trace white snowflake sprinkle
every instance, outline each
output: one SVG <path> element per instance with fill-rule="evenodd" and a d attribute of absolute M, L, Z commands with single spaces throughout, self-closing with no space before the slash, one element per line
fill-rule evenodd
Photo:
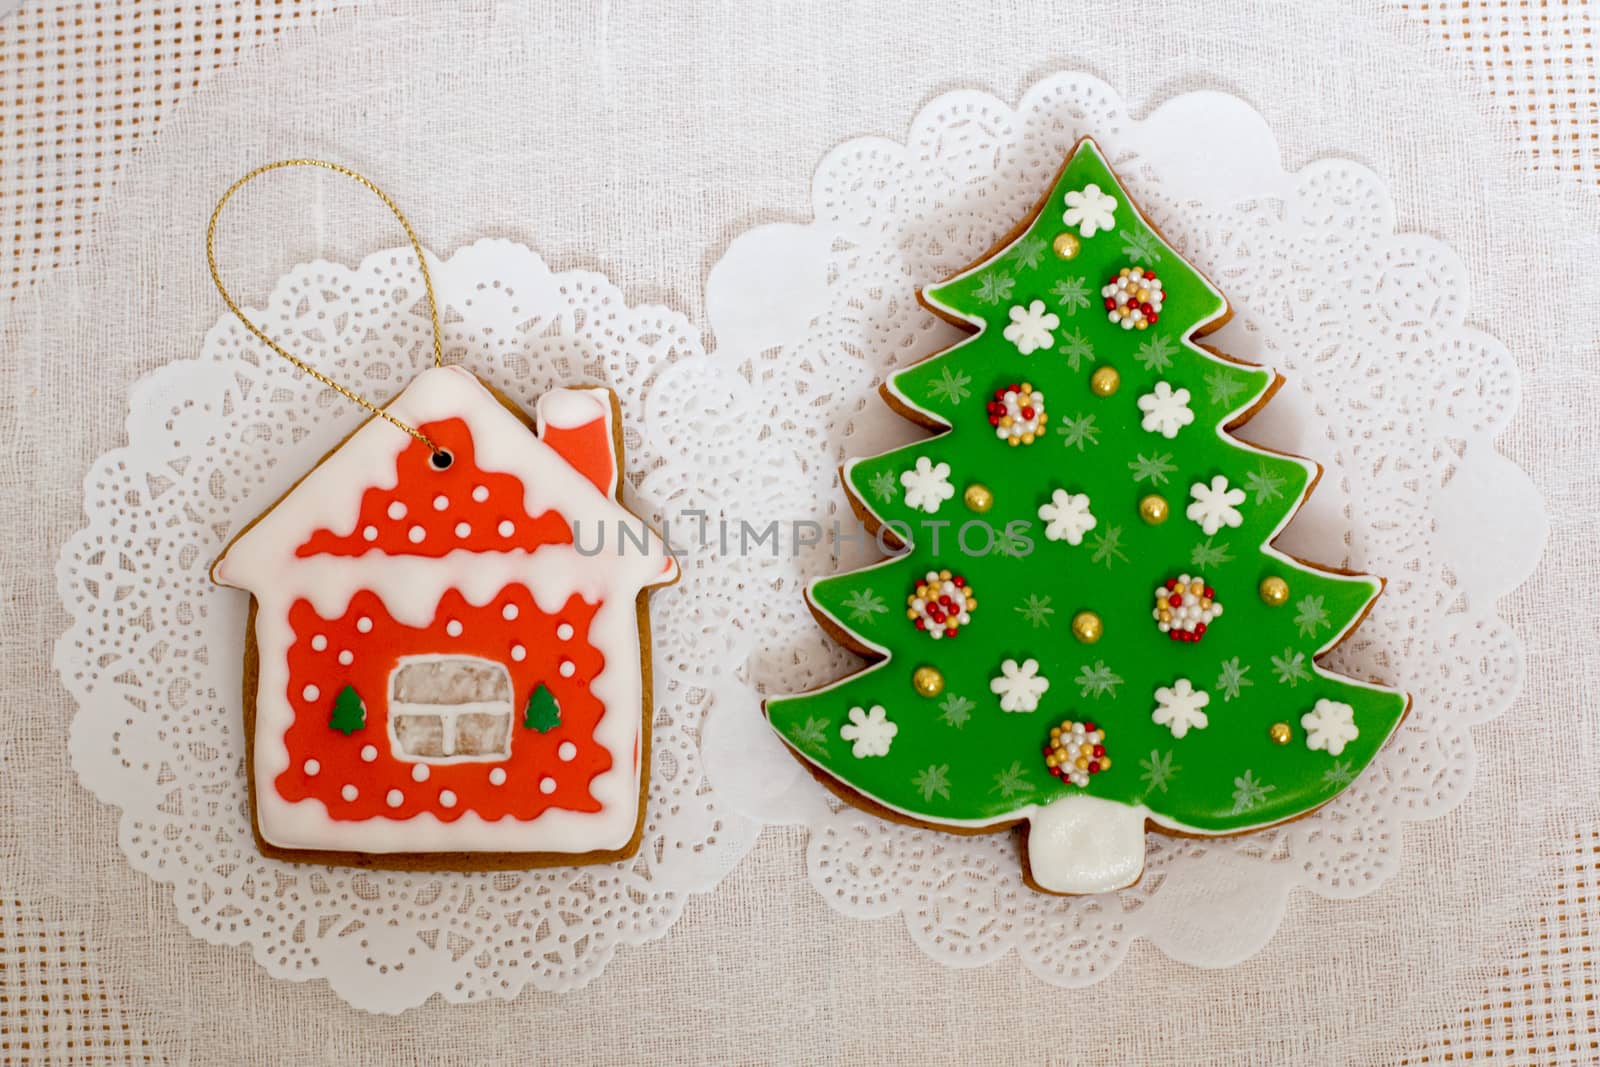
<path fill-rule="evenodd" d="M 992 679 L 990 685 L 991 691 L 1000 696 L 1001 711 L 1009 712 L 1031 712 L 1037 709 L 1040 700 L 1049 687 L 1048 679 L 1038 675 L 1039 664 L 1036 659 L 1028 658 L 1019 665 L 1015 659 L 1007 659 L 1001 665 L 1001 676 Z"/>
<path fill-rule="evenodd" d="M 1053 541 L 1065 540 L 1073 546 L 1081 544 L 1085 533 L 1096 526 L 1096 520 L 1090 511 L 1090 498 L 1084 494 L 1071 494 L 1061 488 L 1052 492 L 1051 502 L 1043 505 L 1038 510 L 1038 517 L 1046 523 L 1045 534 L 1047 539 Z"/>
<path fill-rule="evenodd" d="M 1198 523 L 1207 536 L 1215 535 L 1222 527 L 1239 527 L 1242 523 L 1242 516 L 1236 506 L 1245 500 L 1247 494 L 1241 489 L 1230 489 L 1226 476 L 1216 475 L 1209 484 L 1196 482 L 1191 488 L 1192 502 L 1186 510 L 1187 517 Z"/>
<path fill-rule="evenodd" d="M 937 512 L 942 504 L 954 495 L 954 488 L 948 479 L 951 469 L 948 463 L 941 462 L 934 465 L 927 456 L 916 459 L 915 468 L 900 473 L 900 482 L 905 489 L 904 500 L 907 506 L 931 513 Z"/>
<path fill-rule="evenodd" d="M 1354 709 L 1350 704 L 1319 698 L 1313 710 L 1301 716 L 1301 725 L 1306 731 L 1306 745 L 1313 750 L 1323 750 L 1334 756 L 1340 755 L 1348 742 L 1355 740 L 1360 734 L 1354 723 Z"/>
<path fill-rule="evenodd" d="M 852 754 L 857 758 L 863 758 L 887 755 L 894 737 L 898 731 L 898 726 L 887 719 L 886 712 L 882 706 L 874 705 L 869 710 L 858 707 L 851 708 L 848 713 L 849 722 L 840 729 L 840 737 L 852 743 Z"/>
<path fill-rule="evenodd" d="M 1185 387 L 1174 390 L 1167 381 L 1156 382 L 1153 392 L 1140 396 L 1137 402 L 1140 409 L 1144 414 L 1141 425 L 1146 432 L 1157 432 L 1169 439 L 1174 438 L 1181 428 L 1193 422 L 1195 417 L 1189 407 L 1190 393 Z"/>
<path fill-rule="evenodd" d="M 1033 300 L 1026 309 L 1020 305 L 1011 307 L 1009 315 L 1012 322 L 1003 329 L 1003 337 L 1014 344 L 1021 355 L 1030 355 L 1033 351 L 1053 346 L 1053 332 L 1059 325 L 1060 321 L 1057 315 L 1048 311 L 1042 300 Z"/>
<path fill-rule="evenodd" d="M 1170 687 L 1161 687 L 1156 690 L 1157 706 L 1152 715 L 1153 721 L 1160 725 L 1169 727 L 1175 739 L 1184 737 L 1190 728 L 1203 729 L 1208 725 L 1208 717 L 1202 709 L 1210 702 L 1210 694 L 1194 689 L 1188 678 L 1180 678 Z"/>
<path fill-rule="evenodd" d="M 1081 190 L 1067 192 L 1064 197 L 1067 208 L 1063 215 L 1063 222 L 1070 227 L 1076 227 L 1083 238 L 1093 237 L 1099 231 L 1112 229 L 1115 224 L 1114 213 L 1119 203 L 1114 197 L 1102 192 L 1096 183 L 1089 183 Z"/>

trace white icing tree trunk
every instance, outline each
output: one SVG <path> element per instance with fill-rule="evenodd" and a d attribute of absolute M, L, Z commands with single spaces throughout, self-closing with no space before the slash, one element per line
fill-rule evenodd
<path fill-rule="evenodd" d="M 1126 888 L 1138 881 L 1144 866 L 1145 809 L 1073 792 L 1031 812 L 1027 837 L 1027 858 L 1032 878 L 1042 889 L 1063 894 L 1090 894 Z"/>

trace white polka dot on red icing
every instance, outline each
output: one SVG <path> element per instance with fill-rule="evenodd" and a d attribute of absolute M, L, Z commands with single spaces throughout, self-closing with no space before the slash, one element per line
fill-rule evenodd
<path fill-rule="evenodd" d="M 377 759 L 378 752 L 377 748 L 371 744 L 367 744 L 361 749 L 360 756 L 364 762 L 373 762 Z"/>
<path fill-rule="evenodd" d="M 568 640 L 572 638 L 575 632 L 573 626 L 568 623 L 561 623 L 558 627 L 556 632 L 559 640 Z"/>
<path fill-rule="evenodd" d="M 560 746 L 558 750 L 558 756 L 560 760 L 569 762 L 574 759 L 577 753 L 577 746 L 572 741 L 565 741 Z"/>
<path fill-rule="evenodd" d="M 406 516 L 407 512 L 405 504 L 398 500 L 390 502 L 386 512 L 389 518 L 393 520 L 401 520 Z"/>
<path fill-rule="evenodd" d="M 502 608 L 502 616 L 506 621 L 514 620 L 518 617 L 519 611 L 517 605 L 509 603 Z"/>
<path fill-rule="evenodd" d="M 359 792 L 356 786 L 352 784 L 345 784 L 341 790 L 341 797 L 348 802 L 353 802 L 358 798 Z"/>
<path fill-rule="evenodd" d="M 322 634 L 317 634 L 312 637 L 310 645 L 313 650 L 319 652 L 325 650 L 328 644 L 326 636 Z"/>
<path fill-rule="evenodd" d="M 316 685 L 306 685 L 302 691 L 302 695 L 303 699 L 309 702 L 317 700 L 320 695 L 320 691 Z"/>
<path fill-rule="evenodd" d="M 513 533 L 515 528 L 513 523 L 509 520 L 501 520 L 497 527 L 497 531 L 501 537 L 510 537 Z"/>
<path fill-rule="evenodd" d="M 318 760 L 314 759 L 309 759 L 304 762 L 303 769 L 304 773 L 309 777 L 315 777 L 320 771 L 320 764 Z"/>
<path fill-rule="evenodd" d="M 562 677 L 572 677 L 576 671 L 576 667 L 574 661 L 563 659 L 559 665 L 558 671 Z"/>
<path fill-rule="evenodd" d="M 356 624 L 357 630 L 362 633 L 369 633 L 373 628 L 373 623 L 370 617 L 362 616 L 357 619 Z"/>
<path fill-rule="evenodd" d="M 486 486 L 479 485 L 474 487 L 471 494 L 474 501 L 480 503 L 487 501 L 489 497 L 489 491 Z"/>
<path fill-rule="evenodd" d="M 438 798 L 439 804 L 445 808 L 453 808 L 457 802 L 457 795 L 452 791 L 447 789 L 441 791 Z"/>
<path fill-rule="evenodd" d="M 378 535 L 378 531 L 375 526 L 369 525 L 362 529 L 362 536 L 364 540 L 370 542 L 375 541 Z"/>
<path fill-rule="evenodd" d="M 424 782 L 430 777 L 430 768 L 425 764 L 418 764 L 413 766 L 411 774 L 412 779 L 419 783 Z"/>
<path fill-rule="evenodd" d="M 500 767 L 496 767 L 491 770 L 488 777 L 491 784 L 497 786 L 504 784 L 507 779 L 507 773 L 505 769 Z"/>
<path fill-rule="evenodd" d="M 512 646 L 510 653 L 513 660 L 519 662 L 523 661 L 526 657 L 526 648 L 522 645 L 518 644 Z"/>
<path fill-rule="evenodd" d="M 426 538 L 426 530 L 420 525 L 413 525 L 408 531 L 408 539 L 411 543 L 416 544 L 420 543 Z"/>
<path fill-rule="evenodd" d="M 353 653 L 348 649 L 339 651 L 337 659 L 341 665 L 350 665 L 353 661 Z"/>
<path fill-rule="evenodd" d="M 398 789 L 390 789 L 386 795 L 386 802 L 388 806 L 392 808 L 399 807 L 404 801 L 404 795 L 402 791 Z"/>
<path fill-rule="evenodd" d="M 440 494 L 433 499 L 433 506 L 436 511 L 445 511 L 449 506 L 449 501 L 447 496 Z"/>
<path fill-rule="evenodd" d="M 451 619 L 446 626 L 446 631 L 449 636 L 456 637 L 460 636 L 463 631 L 463 625 L 459 620 Z"/>
<path fill-rule="evenodd" d="M 456 524 L 454 531 L 456 537 L 464 539 L 470 536 L 471 532 L 471 527 L 469 523 L 463 521 Z"/>
<path fill-rule="evenodd" d="M 543 777 L 539 783 L 539 789 L 541 793 L 547 795 L 553 793 L 557 787 L 557 783 L 555 779 L 551 777 Z"/>

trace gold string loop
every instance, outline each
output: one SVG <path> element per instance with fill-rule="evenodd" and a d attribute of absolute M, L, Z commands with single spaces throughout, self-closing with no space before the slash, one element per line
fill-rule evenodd
<path fill-rule="evenodd" d="M 400 222 L 414 250 L 425 286 L 432 324 L 434 363 L 436 367 L 443 365 L 441 334 L 434 290 L 421 245 L 408 220 L 391 198 L 366 177 L 342 165 L 317 159 L 287 159 L 264 164 L 250 171 L 233 183 L 222 196 L 212 212 L 206 233 L 206 254 L 212 280 L 228 308 L 255 337 L 298 369 L 324 385 L 401 429 L 426 446 L 437 458 L 446 454 L 418 430 L 315 369 L 289 352 L 247 317 L 223 284 L 216 262 L 214 244 L 218 220 L 225 205 L 240 188 L 260 175 L 277 169 L 294 166 L 320 167 L 351 178 L 375 194 Z"/>

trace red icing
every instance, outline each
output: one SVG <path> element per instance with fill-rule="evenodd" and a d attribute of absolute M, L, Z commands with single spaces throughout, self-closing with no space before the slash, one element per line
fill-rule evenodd
<path fill-rule="evenodd" d="M 612 434 L 603 412 L 591 421 L 575 427 L 563 428 L 546 424 L 542 430 L 541 439 L 608 496 L 613 495 L 616 477 L 616 459 Z M 598 394 L 603 403 L 610 403 L 603 394 Z"/>
<path fill-rule="evenodd" d="M 449 823 L 469 810 L 490 821 L 506 817 L 527 821 L 552 808 L 592 813 L 602 807 L 588 789 L 592 780 L 612 766 L 612 756 L 592 735 L 605 710 L 589 684 L 602 670 L 605 657 L 587 642 L 588 628 L 599 606 L 573 596 L 556 615 L 541 613 L 525 585 L 512 584 L 478 608 L 452 589 L 444 595 L 430 624 L 419 629 L 393 621 L 376 593 L 359 591 L 341 617 L 323 620 L 305 598 L 295 602 L 288 615 L 295 639 L 288 653 L 289 699 L 295 718 L 283 736 L 291 764 L 274 782 L 285 801 L 321 800 L 334 820 L 405 819 L 426 811 Z M 389 675 L 402 657 L 425 654 L 474 656 L 503 664 L 513 684 L 510 755 L 504 759 L 435 763 L 395 757 L 388 729 Z M 524 710 L 532 691 L 543 683 L 560 703 L 561 723 L 545 734 L 523 726 Z M 346 684 L 353 686 L 366 703 L 366 725 L 348 736 L 328 725 L 334 703 Z M 559 749 L 565 741 L 577 746 L 573 760 L 560 760 Z M 412 769 L 421 762 L 429 768 L 425 782 L 414 781 Z M 496 767 L 507 772 L 504 784 L 493 785 L 489 776 Z M 343 800 L 342 788 L 349 783 L 358 788 L 356 800 Z M 364 762 L 360 752 L 369 744 L 377 749 L 376 759 Z M 444 789 L 456 794 L 453 808 L 439 802 Z M 570 678 L 559 673 L 563 659 L 576 666 Z M 574 627 L 566 641 L 556 633 L 562 622 Z M 391 808 L 386 797 L 396 788 L 403 802 Z M 539 789 L 545 777 L 557 783 L 550 794 Z M 315 776 L 305 773 L 308 758 L 320 764 Z M 449 636 L 450 622 L 461 623 L 459 636 Z M 366 633 L 357 626 L 363 616 L 373 623 Z M 351 664 L 339 664 L 341 651 L 352 653 Z M 514 620 L 504 618 L 507 604 L 516 606 Z M 524 659 L 514 659 L 513 646 L 525 649 Z M 306 686 L 316 686 L 314 698 L 306 698 Z"/>
<path fill-rule="evenodd" d="M 453 457 L 450 466 L 442 471 L 432 465 L 432 452 L 419 441 L 414 441 L 397 457 L 395 489 L 367 488 L 362 497 L 359 519 L 353 530 L 339 534 L 327 529 L 316 530 L 295 552 L 301 557 L 325 554 L 356 557 L 376 548 L 390 555 L 442 556 L 458 548 L 481 553 L 534 548 L 546 544 L 571 544 L 571 528 L 561 515 L 550 510 L 533 517 L 527 510 L 523 483 L 513 475 L 481 471 L 476 465 L 472 440 L 465 420 L 454 418 L 424 424 L 418 429 Z M 397 502 L 405 511 L 397 519 L 389 514 Z M 413 530 L 421 530 L 421 540 L 413 540 Z"/>

